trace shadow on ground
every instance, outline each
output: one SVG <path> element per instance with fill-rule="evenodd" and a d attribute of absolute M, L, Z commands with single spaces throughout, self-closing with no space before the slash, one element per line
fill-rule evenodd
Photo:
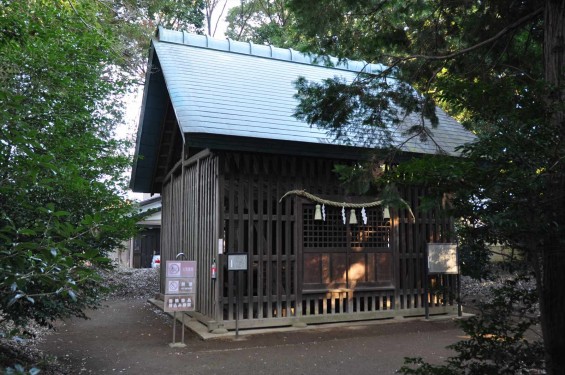
<path fill-rule="evenodd" d="M 56 332 L 46 338 L 38 347 L 49 354 L 55 355 L 72 369 L 72 374 L 263 374 L 313 374 L 317 373 L 392 374 L 403 364 L 403 358 L 409 356 L 420 356 L 433 363 L 439 363 L 451 354 L 445 347 L 461 339 L 462 333 L 451 319 L 432 321 L 414 320 L 398 322 L 360 324 L 336 327 L 322 327 L 289 332 L 272 332 L 240 336 L 240 340 L 229 337 L 203 341 L 191 331 L 185 331 L 186 348 L 170 348 L 168 344 L 172 341 L 172 319 L 143 299 L 108 301 L 103 308 L 88 312 L 89 320 L 76 319 L 58 324 Z M 180 337 L 180 329 L 177 334 L 177 342 Z"/>

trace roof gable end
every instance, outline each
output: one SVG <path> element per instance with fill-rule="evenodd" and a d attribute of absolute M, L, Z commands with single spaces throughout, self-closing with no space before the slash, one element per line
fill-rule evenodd
<path fill-rule="evenodd" d="M 297 105 L 295 81 L 301 76 L 313 82 L 338 77 L 350 82 L 357 78 L 359 73 L 375 74 L 387 68 L 380 64 L 368 64 L 362 61 L 340 61 L 336 58 L 329 58 L 330 66 L 325 65 L 322 58 L 294 50 L 193 34 L 182 31 L 172 31 L 160 27 L 152 42 L 136 147 L 136 156 L 141 156 L 134 165 L 131 186 L 135 191 L 158 192 L 155 170 L 164 168 L 158 161 L 157 153 L 163 142 L 159 143 L 159 128 L 161 132 L 165 118 L 175 121 L 184 145 L 189 147 L 268 152 L 283 150 L 288 153 L 302 153 L 307 149 L 310 155 L 326 156 L 330 154 L 358 152 L 385 145 L 387 139 L 380 127 L 365 127 L 356 131 L 351 140 L 353 145 L 336 139 L 325 130 L 298 120 L 294 115 Z M 440 150 L 452 155 L 458 155 L 457 146 L 473 141 L 476 137 L 438 107 L 439 126 L 431 130 L 433 139 L 422 141 L 417 137 L 407 136 L 406 131 L 421 122 L 421 117 L 413 114 L 404 118 L 403 123 L 390 130 L 392 134 L 392 143 L 407 153 L 434 154 Z"/>

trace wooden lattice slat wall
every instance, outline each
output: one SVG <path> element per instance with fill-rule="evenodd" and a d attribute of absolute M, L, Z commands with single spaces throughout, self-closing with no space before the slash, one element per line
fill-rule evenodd
<path fill-rule="evenodd" d="M 226 252 L 248 252 L 250 261 L 249 271 L 237 282 L 233 273 L 227 271 L 223 262 L 221 275 L 222 295 L 220 302 L 224 322 L 231 322 L 235 319 L 236 297 L 241 301 L 240 319 L 260 321 L 284 320 L 298 315 L 297 303 L 300 299 L 299 276 L 298 234 L 295 197 L 289 197 L 279 204 L 279 200 L 288 190 L 300 188 L 319 194 L 335 195 L 340 192 L 331 175 L 333 161 L 271 155 L 231 154 L 224 154 L 223 184 L 224 222 Z"/>
<path fill-rule="evenodd" d="M 424 251 L 426 242 L 448 242 L 452 240 L 453 221 L 433 210 L 419 210 L 424 190 L 416 188 L 404 189 L 401 193 L 411 206 L 416 216 L 416 221 L 409 218 L 405 210 L 391 210 L 391 219 L 384 219 L 380 208 L 367 209 L 368 225 L 361 223 L 361 211 L 357 211 L 358 225 L 343 224 L 340 209 L 326 208 L 326 222 L 313 221 L 314 203 L 294 196 L 278 201 L 289 190 L 302 189 L 329 199 L 344 199 L 344 192 L 332 171 L 337 160 L 266 154 L 203 151 L 184 162 L 168 175 L 163 186 L 163 208 L 162 253 L 164 259 L 173 259 L 181 248 L 189 259 L 198 261 L 197 317 L 212 329 L 219 326 L 234 329 L 237 308 L 241 327 L 288 325 L 298 322 L 313 323 L 331 321 L 384 318 L 393 316 L 422 314 L 424 305 Z M 448 311 L 454 303 L 455 276 L 430 277 L 432 283 L 431 312 Z M 225 255 L 218 255 L 218 239 L 224 239 L 226 252 L 248 253 L 248 271 L 237 275 L 227 271 Z M 218 261 L 218 280 L 210 280 L 210 267 L 214 258 Z M 376 197 L 358 198 L 365 202 Z"/>
<path fill-rule="evenodd" d="M 412 209 L 415 215 L 415 220 L 411 220 L 406 210 L 399 210 L 398 215 L 398 233 L 399 240 L 398 257 L 400 274 L 398 279 L 399 295 L 399 309 L 405 309 L 424 308 L 425 299 L 424 290 L 424 280 L 425 252 L 426 244 L 430 242 L 454 242 L 453 219 L 445 215 L 439 210 L 420 210 L 422 196 L 425 196 L 425 189 L 413 187 L 409 189 L 404 189 L 401 193 Z M 455 297 L 456 275 L 430 276 L 430 281 L 436 291 L 442 290 L 441 294 L 429 299 L 432 306 L 441 306 L 444 302 L 448 305 L 453 305 Z"/>
<path fill-rule="evenodd" d="M 217 239 L 220 238 L 218 220 L 219 211 L 218 182 L 218 158 L 209 152 L 204 151 L 178 165 L 166 178 L 162 191 L 162 223 L 161 250 L 162 262 L 176 258 L 179 253 L 183 253 L 185 257 L 179 259 L 197 260 L 197 270 L 198 278 L 196 300 L 196 310 L 205 316 L 214 317 L 216 313 L 215 294 L 215 282 L 210 277 L 210 269 L 213 259 L 217 257 Z M 164 266 L 161 270 L 161 292 L 164 291 Z"/>

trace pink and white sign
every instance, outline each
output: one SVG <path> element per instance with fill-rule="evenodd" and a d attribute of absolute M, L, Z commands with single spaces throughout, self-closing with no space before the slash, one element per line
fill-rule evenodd
<path fill-rule="evenodd" d="M 194 311 L 195 307 L 195 298 L 197 278 L 196 261 L 179 261 L 173 260 L 165 262 L 166 271 L 165 272 L 165 286 L 164 311 Z"/>

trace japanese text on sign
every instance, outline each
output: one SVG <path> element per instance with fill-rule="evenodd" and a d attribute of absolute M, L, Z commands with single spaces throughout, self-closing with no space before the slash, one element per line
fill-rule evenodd
<path fill-rule="evenodd" d="M 164 311 L 194 311 L 195 307 L 196 279 L 196 261 L 178 261 L 166 261 L 165 264 L 166 269 L 164 307 Z"/>

